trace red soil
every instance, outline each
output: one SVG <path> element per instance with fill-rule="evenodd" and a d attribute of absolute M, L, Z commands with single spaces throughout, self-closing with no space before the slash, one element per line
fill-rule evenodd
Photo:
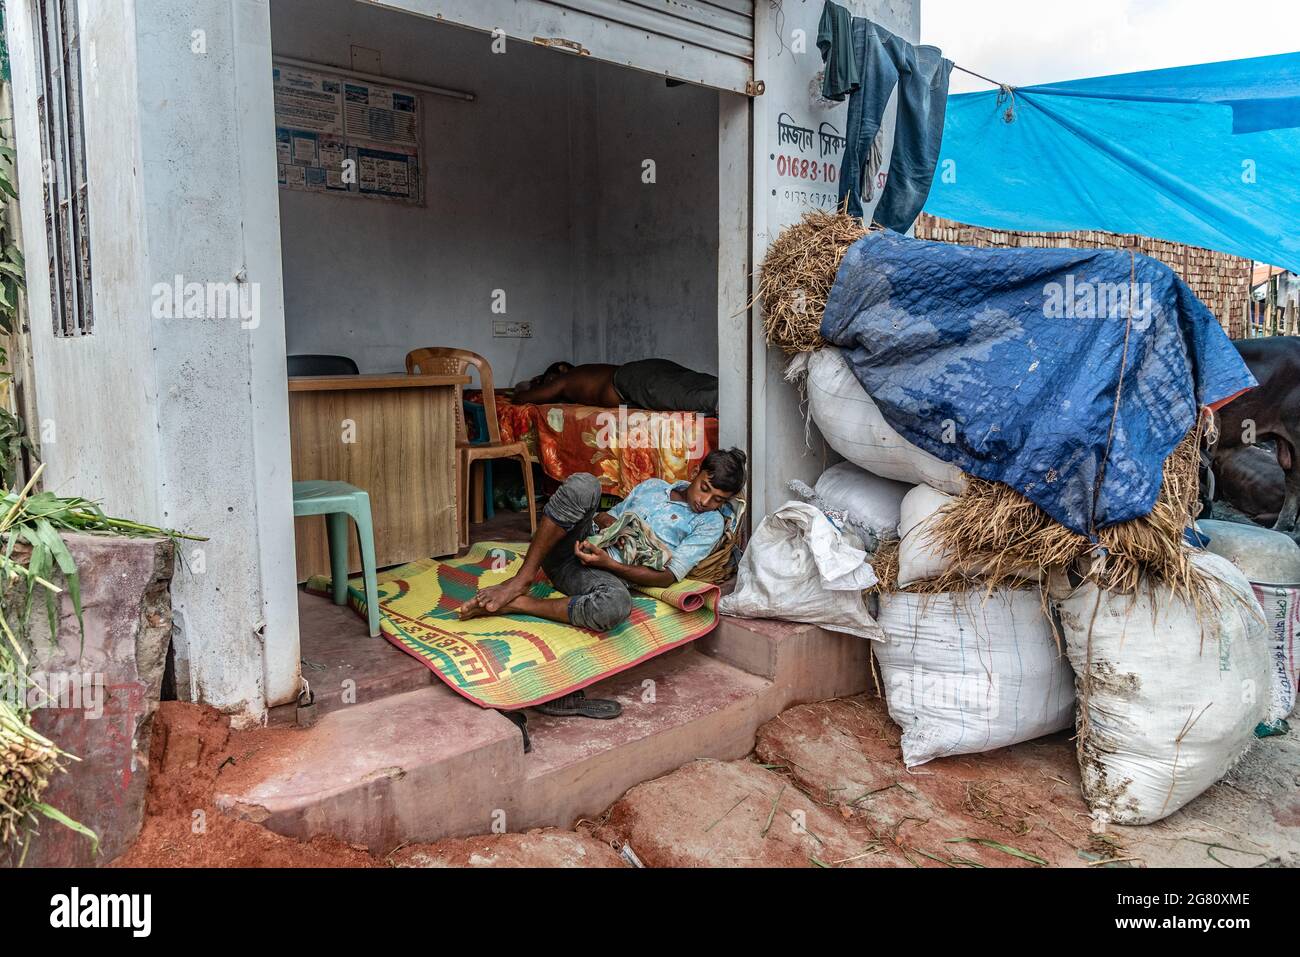
<path fill-rule="evenodd" d="M 241 762 L 257 750 L 287 746 L 295 730 L 284 728 L 231 732 L 227 717 L 209 707 L 179 702 L 163 702 L 155 717 L 150 753 L 150 780 L 144 824 L 135 845 L 110 865 L 117 867 L 371 867 L 384 865 L 365 850 L 334 839 L 318 838 L 306 844 L 277 834 L 259 825 L 227 816 L 215 807 L 213 799 L 219 778 L 223 785 L 238 774 Z"/>

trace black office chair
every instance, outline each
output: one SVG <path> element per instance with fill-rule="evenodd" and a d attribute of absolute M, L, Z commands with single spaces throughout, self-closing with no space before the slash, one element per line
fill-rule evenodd
<path fill-rule="evenodd" d="M 334 375 L 359 375 L 359 369 L 355 361 L 345 356 L 318 354 L 307 354 L 305 355 L 288 355 L 287 360 L 287 373 L 290 377 Z"/>

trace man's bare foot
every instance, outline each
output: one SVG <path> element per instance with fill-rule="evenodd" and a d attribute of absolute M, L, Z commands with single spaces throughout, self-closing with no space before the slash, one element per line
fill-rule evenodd
<path fill-rule="evenodd" d="M 500 611 L 507 605 L 528 592 L 529 584 L 519 576 L 515 576 L 499 584 L 483 588 L 476 594 L 475 599 L 480 607 L 487 613 L 496 613 Z"/>
<path fill-rule="evenodd" d="M 484 607 L 479 597 L 477 595 L 458 608 L 457 612 L 459 620 L 467 620 L 489 614 Z"/>

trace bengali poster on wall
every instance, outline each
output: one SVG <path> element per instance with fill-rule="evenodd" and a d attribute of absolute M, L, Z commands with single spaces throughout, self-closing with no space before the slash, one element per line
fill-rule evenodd
<path fill-rule="evenodd" d="M 419 94 L 399 87 L 383 85 L 338 72 L 318 71 L 276 62 L 273 71 L 279 185 L 286 189 L 386 199 L 414 204 L 422 203 L 421 152 L 421 106 Z"/>

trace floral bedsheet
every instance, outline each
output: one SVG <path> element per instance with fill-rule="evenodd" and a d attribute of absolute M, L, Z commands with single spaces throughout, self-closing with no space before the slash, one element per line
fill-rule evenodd
<path fill-rule="evenodd" d="M 517 405 L 498 394 L 496 402 L 502 441 L 525 441 L 530 453 L 548 476 L 559 481 L 574 473 L 587 472 L 598 477 L 607 492 L 621 497 L 646 478 L 660 478 L 670 482 L 690 479 L 705 456 L 718 445 L 718 419 L 695 413 L 649 411 L 624 408 L 613 409 L 571 404 Z M 469 392 L 465 397 L 472 401 L 479 397 Z"/>

